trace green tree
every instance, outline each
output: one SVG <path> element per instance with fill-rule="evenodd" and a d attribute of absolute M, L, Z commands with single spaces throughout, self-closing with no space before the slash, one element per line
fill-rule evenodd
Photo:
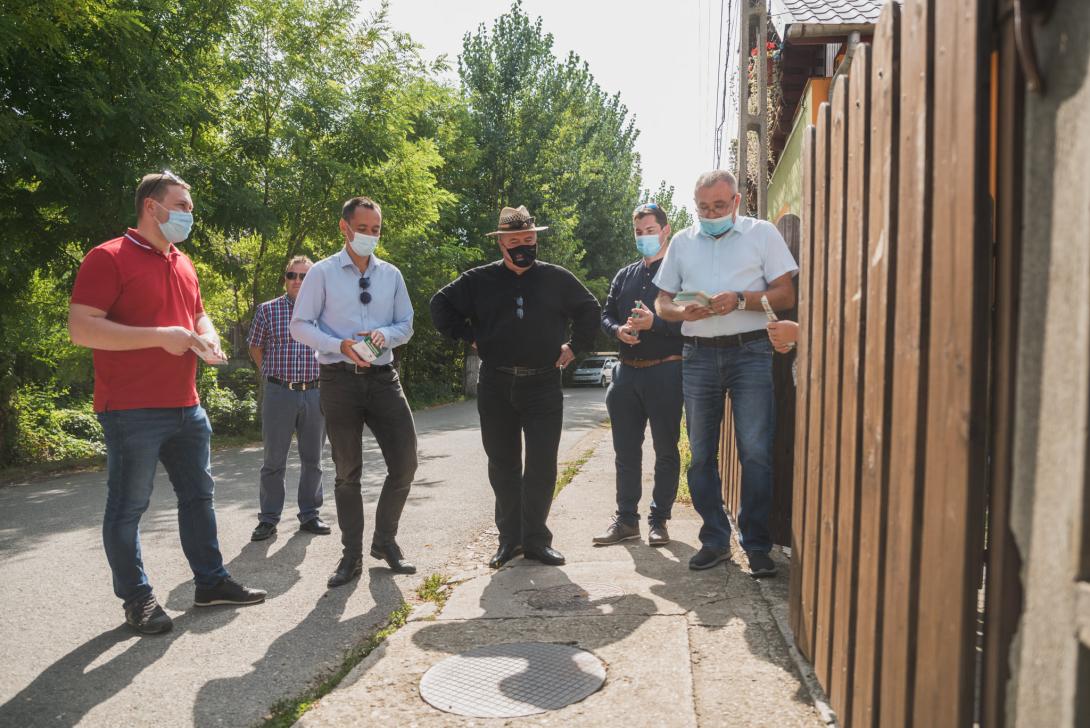
<path fill-rule="evenodd" d="M 458 69 L 468 110 L 467 133 L 475 140 L 478 151 L 469 167 L 451 169 L 449 186 L 460 194 L 457 229 L 465 246 L 478 246 L 482 260 L 498 257 L 495 247 L 483 234 L 493 229 L 501 206 L 525 204 L 550 230 L 541 237 L 541 257 L 570 268 L 603 297 L 611 275 L 628 258 L 629 214 L 639 192 L 639 158 L 633 147 L 638 133 L 619 97 L 609 95 L 597 85 L 586 63 L 573 53 L 562 61 L 553 55 L 553 36 L 545 32 L 540 18 L 531 21 L 518 1 L 488 29 L 484 25 L 465 37 Z"/>

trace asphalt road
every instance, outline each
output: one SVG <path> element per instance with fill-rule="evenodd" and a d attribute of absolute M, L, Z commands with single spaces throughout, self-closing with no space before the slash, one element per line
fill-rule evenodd
<path fill-rule="evenodd" d="M 276 538 L 252 544 L 248 537 L 256 522 L 260 446 L 220 451 L 213 456 L 220 544 L 230 573 L 242 582 L 269 590 L 264 606 L 194 609 L 192 576 L 178 543 L 175 502 L 170 485 L 160 467 L 152 503 L 142 522 L 143 558 L 156 595 L 175 621 L 172 633 L 140 638 L 124 625 L 120 602 L 113 595 L 100 535 L 105 489 L 103 472 L 82 473 L 0 488 L 0 654 L 5 663 L 0 673 L 0 726 L 181 726 L 254 725 L 280 699 L 295 697 L 314 678 L 340 663 L 342 652 L 375 628 L 426 577 L 467 547 L 467 543 L 492 524 L 493 499 L 487 480 L 474 401 L 416 413 L 421 464 L 400 525 L 399 544 L 420 569 L 416 576 L 396 576 L 372 559 L 359 582 L 329 591 L 324 584 L 340 556 L 339 535 L 317 536 L 299 531 L 292 510 L 298 467 L 294 452 L 289 459 L 288 504 Z M 576 454 L 578 442 L 606 418 L 603 389 L 566 389 L 561 460 Z M 370 537 L 374 504 L 385 472 L 377 447 L 368 434 L 365 438 L 365 462 L 377 464 L 365 473 L 366 542 Z M 327 451 L 325 520 L 335 524 L 331 464 Z"/>

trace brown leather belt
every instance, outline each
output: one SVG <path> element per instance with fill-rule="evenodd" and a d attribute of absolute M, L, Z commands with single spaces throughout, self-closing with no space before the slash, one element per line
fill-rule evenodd
<path fill-rule="evenodd" d="M 655 359 L 622 359 L 621 361 L 624 365 L 636 368 L 646 368 L 673 361 L 681 361 L 683 356 L 679 355 L 671 355 L 663 358 Z"/>

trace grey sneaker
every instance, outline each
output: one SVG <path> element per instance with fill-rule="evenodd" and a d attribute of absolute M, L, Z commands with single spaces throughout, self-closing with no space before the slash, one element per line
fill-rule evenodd
<path fill-rule="evenodd" d="M 648 544 L 655 547 L 667 545 L 670 541 L 670 537 L 665 523 L 652 523 L 649 527 L 649 531 Z"/>
<path fill-rule="evenodd" d="M 756 577 L 764 577 L 775 576 L 777 572 L 777 568 L 775 563 L 767 552 L 762 552 L 752 551 L 747 553 L 750 569 L 751 576 Z"/>
<path fill-rule="evenodd" d="M 595 545 L 610 545 L 619 543 L 627 540 L 640 539 L 640 533 L 639 525 L 628 525 L 615 518 L 606 531 L 592 538 Z"/>
<path fill-rule="evenodd" d="M 138 632 L 146 635 L 163 633 L 171 630 L 173 624 L 171 619 L 160 606 L 152 594 L 128 604 L 124 608 L 126 623 Z"/>

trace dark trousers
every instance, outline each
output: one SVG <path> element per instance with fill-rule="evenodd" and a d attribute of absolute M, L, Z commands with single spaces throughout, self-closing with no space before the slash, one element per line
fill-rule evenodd
<path fill-rule="evenodd" d="M 395 540 L 399 522 L 417 467 L 417 440 L 412 414 L 401 387 L 398 375 L 394 370 L 361 374 L 338 368 L 323 366 L 321 372 L 320 399 L 336 472 L 334 493 L 344 557 L 359 557 L 362 553 L 364 522 L 361 482 L 363 462 L 362 439 L 364 424 L 370 429 L 381 450 L 387 471 L 376 509 L 373 544 L 386 544 Z"/>
<path fill-rule="evenodd" d="M 635 525 L 639 522 L 638 506 L 642 490 L 642 449 L 646 427 L 649 420 L 655 455 L 654 482 L 648 520 L 650 524 L 662 524 L 670 518 L 679 483 L 680 461 L 678 446 L 683 405 L 682 380 L 682 363 L 679 359 L 643 369 L 617 364 L 606 397 L 615 453 L 617 516 L 624 524 Z"/>
<path fill-rule="evenodd" d="M 563 421 L 563 397 L 559 370 L 538 375 L 517 377 L 482 367 L 478 385 L 478 405 L 483 445 L 488 458 L 489 479 L 496 498 L 495 517 L 501 543 L 514 544 L 531 549 L 551 546 L 552 536 L 546 524 L 557 480 L 557 457 Z M 522 455 L 523 436 L 526 450 L 525 467 Z"/>

